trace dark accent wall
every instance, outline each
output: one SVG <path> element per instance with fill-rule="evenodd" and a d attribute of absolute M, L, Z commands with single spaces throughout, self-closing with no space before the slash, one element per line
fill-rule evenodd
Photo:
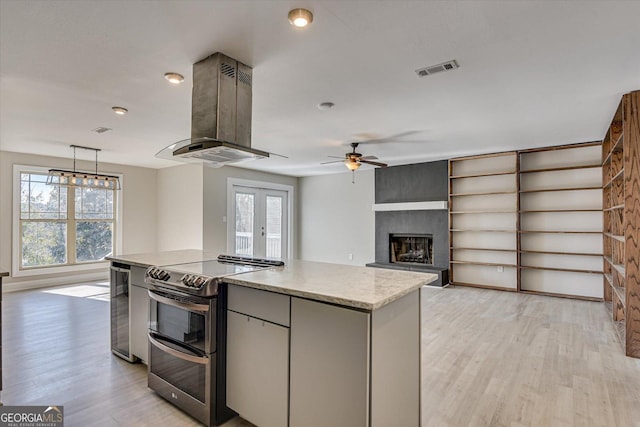
<path fill-rule="evenodd" d="M 440 161 L 375 169 L 375 203 L 381 203 L 421 202 L 426 201 L 443 201 L 448 199 L 448 161 Z M 375 212 L 375 262 L 380 263 L 389 263 L 389 233 L 407 233 L 432 234 L 434 241 L 434 266 L 448 268 L 449 264 L 449 253 L 448 210 L 422 210 L 418 211 L 395 211 Z"/>
<path fill-rule="evenodd" d="M 440 201 L 448 199 L 448 160 L 414 164 L 375 169 L 375 203 L 419 202 L 424 201 Z"/>

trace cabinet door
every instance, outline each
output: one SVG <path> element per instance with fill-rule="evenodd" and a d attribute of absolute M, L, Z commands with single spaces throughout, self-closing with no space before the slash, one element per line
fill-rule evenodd
<path fill-rule="evenodd" d="M 133 285 L 130 287 L 131 309 L 130 317 L 131 325 L 131 353 L 140 359 L 145 363 L 148 361 L 148 337 L 149 311 L 149 298 L 147 289 L 143 287 Z"/>
<path fill-rule="evenodd" d="M 239 413 L 241 417 L 261 427 L 284 427 L 288 425 L 289 371 L 289 329 L 245 315 L 230 311 L 227 314 L 227 406 Z"/>
<path fill-rule="evenodd" d="M 350 309 L 292 297 L 291 306 L 291 378 L 290 427 L 364 427 L 370 425 L 369 420 L 370 314 Z"/>

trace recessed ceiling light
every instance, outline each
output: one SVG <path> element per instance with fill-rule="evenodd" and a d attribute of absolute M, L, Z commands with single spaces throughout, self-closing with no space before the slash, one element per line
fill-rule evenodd
<path fill-rule="evenodd" d="M 128 111 L 129 110 L 123 107 L 115 106 L 111 108 L 114 112 L 115 113 L 119 115 L 123 115 L 127 113 Z"/>
<path fill-rule="evenodd" d="M 323 102 L 319 104 L 318 103 L 317 108 L 320 110 L 328 110 L 334 107 L 335 104 L 332 102 Z"/>
<path fill-rule="evenodd" d="M 290 11 L 288 15 L 288 19 L 293 26 L 301 28 L 305 27 L 313 21 L 313 14 L 309 10 L 298 8 Z"/>
<path fill-rule="evenodd" d="M 183 82 L 184 78 L 181 74 L 172 72 L 167 72 L 164 76 L 166 80 L 173 84 L 179 84 Z"/>

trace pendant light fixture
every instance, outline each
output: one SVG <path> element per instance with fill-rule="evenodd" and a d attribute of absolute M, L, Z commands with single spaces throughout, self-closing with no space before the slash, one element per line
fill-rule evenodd
<path fill-rule="evenodd" d="M 74 156 L 73 159 L 73 171 L 58 169 L 49 169 L 47 180 L 47 184 L 54 185 L 102 189 L 121 190 L 119 176 L 107 175 L 98 173 L 98 152 L 102 150 L 94 148 L 76 145 L 70 145 L 73 149 Z M 95 172 L 85 172 L 76 170 L 76 149 L 91 150 L 95 152 Z"/>

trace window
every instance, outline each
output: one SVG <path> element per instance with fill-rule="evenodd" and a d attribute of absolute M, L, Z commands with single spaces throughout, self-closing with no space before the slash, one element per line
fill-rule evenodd
<path fill-rule="evenodd" d="M 14 224 L 14 275 L 26 274 L 38 270 L 45 273 L 69 270 L 57 268 L 92 264 L 113 253 L 116 239 L 116 194 L 114 190 L 47 185 L 47 170 L 35 167 L 14 166 L 14 196 L 16 212 Z"/>

